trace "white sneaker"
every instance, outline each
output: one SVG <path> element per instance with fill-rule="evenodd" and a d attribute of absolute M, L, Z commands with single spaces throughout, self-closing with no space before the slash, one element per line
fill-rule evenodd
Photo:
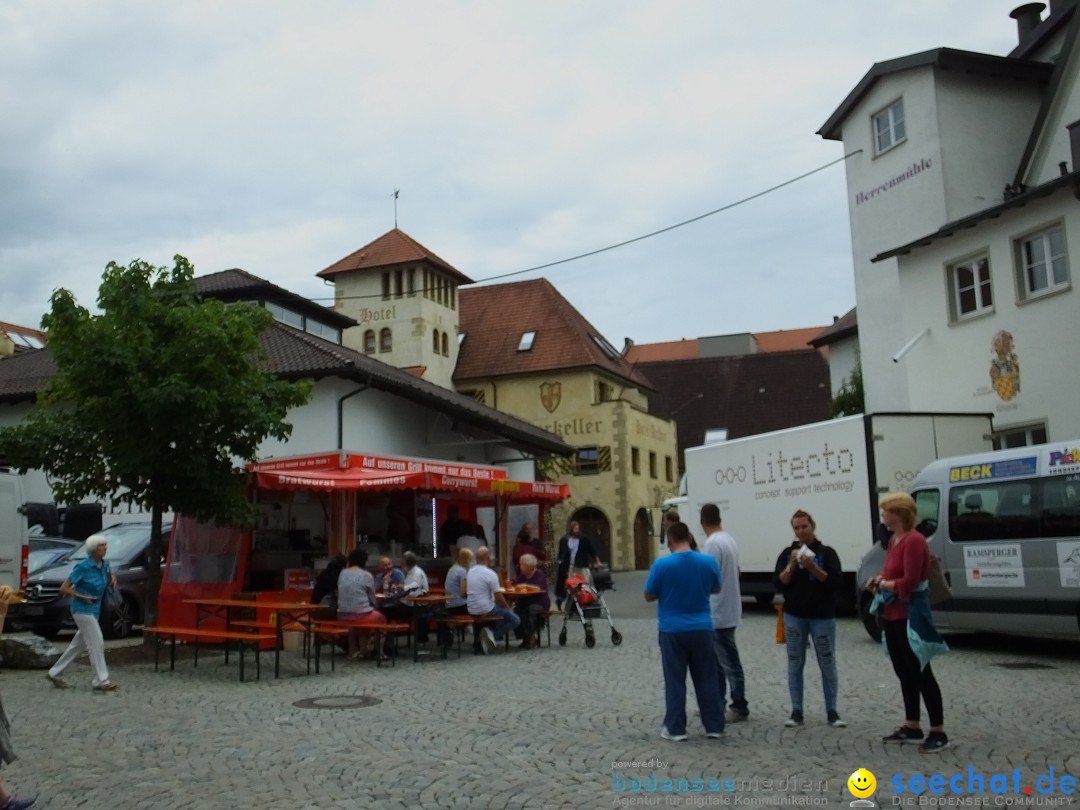
<path fill-rule="evenodd" d="M 686 741 L 688 738 L 686 734 L 671 734 L 668 730 L 666 726 L 663 726 L 660 734 L 661 738 L 671 741 Z"/>
<path fill-rule="evenodd" d="M 496 649 L 496 642 L 492 630 L 485 626 L 481 631 L 481 644 L 484 654 L 490 654 Z"/>
<path fill-rule="evenodd" d="M 705 736 L 709 739 L 722 739 L 724 735 L 724 732 L 707 732 Z"/>

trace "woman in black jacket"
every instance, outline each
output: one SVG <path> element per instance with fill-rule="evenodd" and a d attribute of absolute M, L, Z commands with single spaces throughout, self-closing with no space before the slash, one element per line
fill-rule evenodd
<path fill-rule="evenodd" d="M 793 711 L 784 726 L 793 727 L 803 725 L 803 674 L 808 643 L 812 641 L 821 673 L 828 724 L 834 727 L 846 727 L 837 711 L 838 681 L 836 659 L 836 627 L 835 616 L 836 592 L 843 582 L 841 563 L 835 551 L 818 540 L 815 535 L 815 523 L 809 514 L 800 510 L 793 515 L 790 523 L 797 539 L 778 556 L 773 582 L 784 598 L 784 630 L 788 661 L 788 682 Z"/>

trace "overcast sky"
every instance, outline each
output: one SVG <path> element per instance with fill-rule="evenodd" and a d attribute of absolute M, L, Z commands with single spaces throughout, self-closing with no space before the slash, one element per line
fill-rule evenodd
<path fill-rule="evenodd" d="M 333 291 L 313 274 L 394 227 L 393 189 L 399 188 L 398 227 L 478 282 L 617 243 L 725 206 L 841 157 L 842 146 L 814 134 L 873 63 L 943 45 L 1004 55 L 1016 44 L 1016 23 L 1006 15 L 1020 0 L 910 0 L 893 4 L 854 0 L 756 2 L 584 0 L 577 2 L 297 2 L 50 0 L 0 0 L 0 319 L 37 327 L 54 288 L 66 287 L 92 309 L 105 263 L 143 259 L 168 266 L 176 252 L 189 257 L 200 275 L 236 266 L 329 306 Z M 824 325 L 854 305 L 844 170 L 839 164 L 775 193 L 668 233 L 596 256 L 514 278 L 546 277 L 614 344 Z"/>

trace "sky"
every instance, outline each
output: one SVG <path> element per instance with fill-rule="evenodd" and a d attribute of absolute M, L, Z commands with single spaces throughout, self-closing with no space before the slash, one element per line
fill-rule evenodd
<path fill-rule="evenodd" d="M 733 204 L 843 157 L 841 144 L 814 134 L 875 62 L 943 46 L 1005 55 L 1016 44 L 1016 23 L 1007 15 L 1021 0 L 912 0 L 891 4 L 854 0 L 747 2 L 606 0 L 477 2 L 221 0 L 0 0 L 0 320 L 36 327 L 60 286 L 93 311 L 104 266 L 139 259 L 170 267 L 175 253 L 190 258 L 198 275 L 238 267 L 330 307 L 334 290 L 314 274 L 395 227 L 394 189 L 398 189 L 397 226 L 476 282 L 519 272 L 505 281 L 545 277 L 614 345 L 826 325 L 855 305 L 843 163 L 697 222 L 594 256 L 527 273 L 521 271 L 607 247 Z"/>

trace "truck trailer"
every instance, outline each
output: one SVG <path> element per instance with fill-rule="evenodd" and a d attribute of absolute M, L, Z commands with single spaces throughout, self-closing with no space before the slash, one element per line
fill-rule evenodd
<path fill-rule="evenodd" d="M 777 556 L 795 540 L 789 522 L 795 510 L 807 511 L 815 521 L 818 539 L 838 552 L 844 572 L 843 600 L 845 607 L 854 608 L 856 572 L 862 557 L 872 546 L 879 517 L 877 504 L 882 493 L 907 490 L 921 469 L 936 458 L 992 450 L 992 416 L 987 413 L 878 413 L 845 417 L 689 449 L 685 453 L 686 497 L 683 519 L 694 530 L 700 544 L 704 542 L 697 515 L 702 504 L 715 503 L 720 509 L 723 527 L 734 536 L 739 547 L 741 592 L 767 605 L 775 598 L 772 577 Z"/>

